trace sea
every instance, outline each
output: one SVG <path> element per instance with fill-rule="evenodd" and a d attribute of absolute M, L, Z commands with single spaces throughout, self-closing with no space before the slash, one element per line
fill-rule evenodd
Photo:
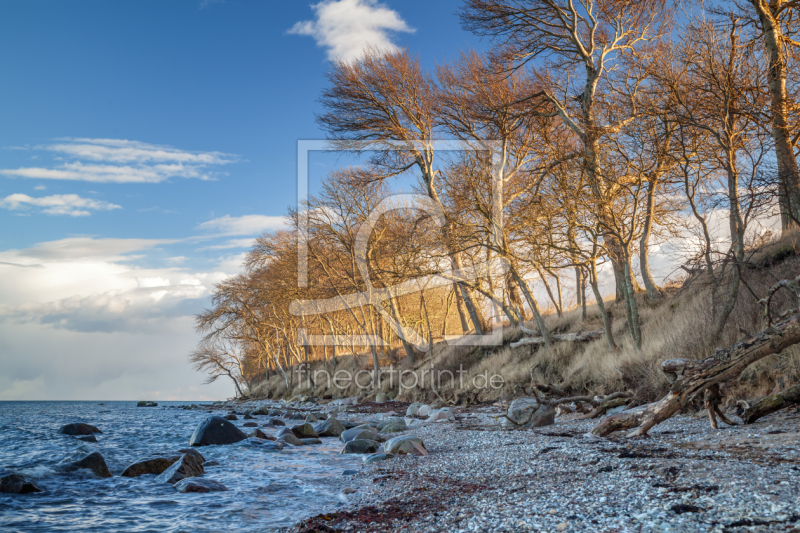
<path fill-rule="evenodd" d="M 68 531 L 73 532 L 112 531 L 148 532 L 267 531 L 290 526 L 300 520 L 346 503 L 348 497 L 335 490 L 335 481 L 341 478 L 344 470 L 357 468 L 361 457 L 340 455 L 341 443 L 336 438 L 324 438 L 323 444 L 297 447 L 286 446 L 282 451 L 267 451 L 244 441 L 238 444 L 197 448 L 207 461 L 216 460 L 220 465 L 206 468 L 205 477 L 221 482 L 229 491 L 203 494 L 178 492 L 170 483 L 156 483 L 154 475 L 127 478 L 118 476 L 130 463 L 157 453 L 169 453 L 188 446 L 190 437 L 197 425 L 210 415 L 204 411 L 175 409 L 186 402 L 159 402 L 158 407 L 137 407 L 136 402 L 0 402 L 0 476 L 16 473 L 24 476 L 45 490 L 41 493 L 18 495 L 0 493 L 0 531 L 40 532 Z M 93 452 L 101 452 L 114 478 L 98 478 L 86 470 L 67 472 L 61 467 Z M 71 436 L 57 434 L 60 426 L 73 422 L 83 422 L 99 427 L 98 443 L 88 443 Z M 266 417 L 257 417 L 259 423 L 266 422 Z M 245 421 L 240 418 L 235 424 L 241 426 Z"/>

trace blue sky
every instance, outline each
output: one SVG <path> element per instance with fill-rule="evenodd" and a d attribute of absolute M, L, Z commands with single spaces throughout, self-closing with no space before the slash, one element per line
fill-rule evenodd
<path fill-rule="evenodd" d="M 197 341 L 191 316 L 206 305 L 213 284 L 236 272 L 252 237 L 281 225 L 280 217 L 296 202 L 296 141 L 323 137 L 313 119 L 329 58 L 356 56 L 365 45 L 409 47 L 428 66 L 457 54 L 460 48 L 483 45 L 459 27 L 456 2 L 343 0 L 318 3 L 202 0 L 134 2 L 17 0 L 3 3 L 0 13 L 0 212 L 0 369 L 0 399 L 184 399 L 225 398 L 234 392 L 230 383 L 202 384 L 204 377 L 191 370 L 185 359 Z M 319 155 L 312 166 L 317 178 L 336 161 Z"/>

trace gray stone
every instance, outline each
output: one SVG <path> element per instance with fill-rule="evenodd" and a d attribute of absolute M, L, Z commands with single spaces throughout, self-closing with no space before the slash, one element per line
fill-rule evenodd
<path fill-rule="evenodd" d="M 285 443 L 290 444 L 294 446 L 302 446 L 304 445 L 303 441 L 294 435 L 290 432 L 278 436 L 278 440 Z"/>
<path fill-rule="evenodd" d="M 364 454 L 377 452 L 381 444 L 373 440 L 363 439 L 355 439 L 357 440 L 352 440 L 346 443 L 340 454 Z"/>
<path fill-rule="evenodd" d="M 406 431 L 408 427 L 405 422 L 402 418 L 392 418 L 384 424 L 383 423 L 380 432 L 381 434 L 385 434 Z"/>
<path fill-rule="evenodd" d="M 328 418 L 328 419 L 317 424 L 314 428 L 319 437 L 338 437 L 345 431 L 345 427 L 335 418 Z"/>
<path fill-rule="evenodd" d="M 322 444 L 322 441 L 318 438 L 304 438 L 300 439 L 303 443 L 305 445 L 311 445 Z"/>
<path fill-rule="evenodd" d="M 419 407 L 417 411 L 416 416 L 422 417 L 426 417 L 431 413 L 432 409 L 430 405 L 424 404 L 420 406 Z"/>
<path fill-rule="evenodd" d="M 363 463 L 367 464 L 381 461 L 390 459 L 395 456 L 393 454 L 381 453 L 374 453 L 364 456 L 362 459 Z"/>
<path fill-rule="evenodd" d="M 432 411 L 427 419 L 428 422 L 437 422 L 442 420 L 449 421 L 454 421 L 455 419 L 454 413 L 452 411 L 449 407 L 445 407 Z"/>
<path fill-rule="evenodd" d="M 225 416 L 224 419 L 230 421 L 237 421 L 238 419 L 239 418 L 235 415 L 237 414 L 229 414 Z"/>
<path fill-rule="evenodd" d="M 518 398 L 510 405 L 506 417 L 502 419 L 503 426 L 509 428 L 526 428 L 539 427 L 554 424 L 555 410 L 551 405 L 540 405 L 535 398 Z"/>
<path fill-rule="evenodd" d="M 419 403 L 412 403 L 407 409 L 405 416 L 408 417 L 412 417 L 417 415 L 419 408 L 423 405 Z"/>
<path fill-rule="evenodd" d="M 377 436 L 377 432 L 372 429 L 362 428 L 352 428 L 354 429 L 349 429 L 341 433 L 340 438 L 341 441 L 346 443 L 351 441 L 361 439 L 371 440 L 375 440 Z"/>
<path fill-rule="evenodd" d="M 389 398 L 387 394 L 381 392 L 376 395 L 375 402 L 378 403 L 383 403 L 388 402 Z"/>
<path fill-rule="evenodd" d="M 390 454 L 402 454 L 426 456 L 428 453 L 423 442 L 420 438 L 409 435 L 405 435 L 390 439 L 384 443 L 383 448 L 384 452 Z"/>
<path fill-rule="evenodd" d="M 319 437 L 317 433 L 314 429 L 312 425 L 307 422 L 302 424 L 294 426 L 291 429 L 292 433 L 299 438 L 314 438 Z"/>

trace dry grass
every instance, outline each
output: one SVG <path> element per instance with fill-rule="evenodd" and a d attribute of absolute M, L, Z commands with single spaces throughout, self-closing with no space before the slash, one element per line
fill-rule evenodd
<path fill-rule="evenodd" d="M 508 344 L 524 336 L 519 328 L 505 328 L 503 345 L 496 347 L 451 346 L 441 342 L 435 345 L 431 354 L 427 354 L 414 363 L 390 353 L 382 364 L 406 372 L 405 382 L 421 381 L 432 366 L 439 371 L 449 371 L 456 377 L 431 386 L 429 376 L 426 383 L 413 389 L 399 390 L 396 379 L 382 383 L 381 390 L 397 395 L 399 399 L 434 401 L 441 396 L 452 397 L 462 387 L 474 390 L 482 402 L 521 395 L 532 382 L 556 384 L 573 393 L 606 393 L 619 390 L 634 390 L 639 400 L 647 402 L 663 395 L 668 385 L 659 367 L 664 360 L 676 358 L 699 359 L 739 340 L 743 335 L 764 329 L 763 311 L 758 301 L 777 280 L 797 276 L 800 271 L 797 237 L 792 237 L 761 247 L 751 258 L 749 267 L 742 269 L 743 284 L 736 305 L 718 343 L 712 343 L 709 338 L 712 321 L 709 285 L 702 274 L 664 290 L 664 296 L 655 303 L 648 302 L 644 294 L 638 295 L 643 337 L 642 350 L 634 350 L 628 333 L 623 304 L 610 300 L 605 303 L 616 318 L 613 330 L 621 351 L 614 355 L 608 348 L 604 338 L 586 344 L 560 343 L 549 349 L 532 350 L 529 346 L 511 348 Z M 780 354 L 763 359 L 746 370 L 737 382 L 729 384 L 729 398 L 761 396 L 781 387 L 800 381 L 800 347 L 795 346 Z M 282 376 L 276 376 L 252 389 L 253 396 L 288 397 L 297 395 L 334 396 L 367 395 L 365 391 L 353 385 L 342 391 L 324 381 L 313 387 L 296 384 L 287 392 Z M 590 306 L 584 323 L 579 309 L 568 310 L 563 316 L 549 315 L 545 319 L 552 331 L 561 333 L 602 328 L 596 306 Z M 369 356 L 340 356 L 336 370 L 344 370 L 353 374 L 370 366 Z M 797 305 L 786 291 L 775 296 L 773 310 L 780 312 Z M 504 385 L 498 389 L 474 387 L 475 381 L 481 385 L 486 374 L 503 376 Z M 325 368 L 325 362 L 312 363 L 312 372 Z M 362 384 L 369 379 L 362 373 Z"/>

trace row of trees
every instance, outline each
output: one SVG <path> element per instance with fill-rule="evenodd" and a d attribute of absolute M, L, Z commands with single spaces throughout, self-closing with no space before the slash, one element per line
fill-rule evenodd
<path fill-rule="evenodd" d="M 795 0 L 733 0 L 687 11 L 664 0 L 467 0 L 459 13 L 464 28 L 493 42 L 489 53 L 464 52 L 456 59 L 427 71 L 411 53 L 367 50 L 360 60 L 332 62 L 318 121 L 336 147 L 363 155 L 363 164 L 331 173 L 317 194 L 290 215 L 292 230 L 261 236 L 249 254 L 242 273 L 218 285 L 210 309 L 197 317 L 204 339 L 191 359 L 199 368 L 246 383 L 255 376 L 282 373 L 288 385 L 292 365 L 323 357 L 335 366 L 340 346 L 309 346 L 308 335 L 349 335 L 346 352 L 370 351 L 373 368 L 397 345 L 412 362 L 437 339 L 449 334 L 486 333 L 495 313 L 512 326 L 532 316 L 547 347 L 553 342 L 542 315 L 547 307 L 561 315 L 569 286 L 585 315 L 589 289 L 603 323 L 608 350 L 639 349 L 643 343 L 636 293 L 654 301 L 662 296 L 650 269 L 649 250 L 664 239 L 683 238 L 694 255 L 688 259 L 711 280 L 712 335 L 719 338 L 736 301 L 749 230 L 775 212 L 785 233 L 800 224 L 800 176 L 798 172 L 800 45 L 796 39 L 800 3 Z M 617 300 L 624 303 L 628 335 L 615 340 L 597 274 L 604 262 L 613 269 Z M 396 176 L 416 180 L 417 202 L 398 200 L 386 210 Z M 298 284 L 298 240 L 307 247 L 308 284 Z M 437 151 L 437 139 L 456 139 L 470 144 L 470 151 Z M 321 302 L 318 315 L 298 314 L 296 300 Z M 507 269 L 487 276 L 484 266 L 499 257 Z M 443 278 L 434 274 L 448 269 L 461 274 Z M 728 221 L 721 235 L 714 221 Z"/>

